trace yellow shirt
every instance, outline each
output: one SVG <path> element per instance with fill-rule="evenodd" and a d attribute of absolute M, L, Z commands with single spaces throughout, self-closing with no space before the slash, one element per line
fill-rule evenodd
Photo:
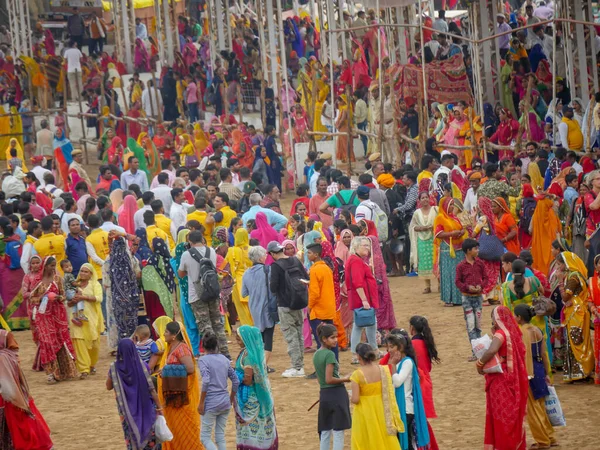
<path fill-rule="evenodd" d="M 47 234 L 43 234 L 33 245 L 34 248 L 38 255 L 43 259 L 49 256 L 55 257 L 57 265 L 57 269 L 61 276 L 64 274 L 60 266 L 60 262 L 64 259 L 66 259 L 65 248 L 66 250 L 66 242 L 64 236 L 56 235 L 52 232 Z"/>
<path fill-rule="evenodd" d="M 417 178 L 417 183 L 420 183 L 421 180 L 424 179 L 428 178 L 431 179 L 433 178 L 433 174 L 430 172 L 426 170 L 424 170 L 420 172 Z"/>
<path fill-rule="evenodd" d="M 103 260 L 107 260 L 109 253 L 108 232 L 105 231 L 99 228 L 97 228 L 90 233 L 86 239 L 86 242 L 88 242 L 93 246 L 97 256 Z M 102 279 L 102 265 L 98 264 L 89 257 L 89 261 L 95 269 L 98 279 Z"/>
<path fill-rule="evenodd" d="M 208 217 L 208 213 L 205 211 L 201 211 L 197 210 L 187 215 L 187 221 L 195 220 L 199 222 L 204 228 L 204 232 L 203 234 L 207 244 L 210 248 L 212 245 L 212 233 L 214 228 L 214 224 L 206 224 L 206 218 Z"/>
<path fill-rule="evenodd" d="M 156 214 L 155 217 L 155 225 L 163 231 L 168 235 L 170 235 L 171 231 L 171 225 L 172 221 L 168 218 L 162 214 Z"/>
<path fill-rule="evenodd" d="M 223 219 L 219 222 L 215 222 L 215 226 L 223 226 L 227 228 L 229 228 L 231 223 L 231 220 L 236 217 L 237 217 L 237 213 L 230 208 L 231 207 L 227 206 L 224 207 L 217 211 L 223 213 Z"/>
<path fill-rule="evenodd" d="M 152 242 L 154 238 L 159 238 L 163 239 L 168 246 L 171 252 L 175 246 L 171 238 L 169 233 L 166 233 L 156 225 L 152 225 L 146 227 L 147 236 L 150 248 L 153 250 L 153 246 Z"/>

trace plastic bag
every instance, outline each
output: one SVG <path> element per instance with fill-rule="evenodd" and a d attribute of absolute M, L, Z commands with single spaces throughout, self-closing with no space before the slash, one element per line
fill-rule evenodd
<path fill-rule="evenodd" d="M 159 442 L 165 442 L 173 440 L 173 435 L 171 431 L 168 427 L 165 418 L 161 415 L 157 415 L 154 427 L 155 436 Z"/>
<path fill-rule="evenodd" d="M 548 386 L 549 395 L 545 397 L 545 403 L 546 413 L 553 427 L 559 427 L 566 426 L 566 422 L 560 402 L 555 389 L 553 386 Z"/>
<path fill-rule="evenodd" d="M 44 314 L 46 311 L 47 306 L 48 302 L 48 296 L 44 296 L 40 304 L 38 311 L 40 314 Z"/>
<path fill-rule="evenodd" d="M 471 340 L 473 352 L 478 359 L 480 359 L 490 347 L 492 340 L 487 334 L 479 338 Z M 485 364 L 483 368 L 483 372 L 488 374 L 495 373 L 503 373 L 500 360 L 497 354 Z"/>

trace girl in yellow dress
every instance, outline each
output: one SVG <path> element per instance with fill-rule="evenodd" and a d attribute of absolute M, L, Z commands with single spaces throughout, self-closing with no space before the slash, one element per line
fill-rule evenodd
<path fill-rule="evenodd" d="M 404 425 L 401 419 L 389 370 L 387 366 L 381 366 L 376 363 L 377 356 L 375 350 L 368 344 L 361 343 L 355 347 L 360 366 L 350 377 L 352 390 L 351 401 L 355 406 L 352 421 L 352 435 L 351 450 L 379 449 L 394 450 L 401 450 L 398 433 L 404 432 Z"/>

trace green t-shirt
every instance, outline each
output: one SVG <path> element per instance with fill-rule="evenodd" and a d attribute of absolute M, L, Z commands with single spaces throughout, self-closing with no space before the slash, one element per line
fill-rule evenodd
<path fill-rule="evenodd" d="M 328 364 L 334 364 L 333 377 L 335 378 L 339 378 L 339 364 L 335 357 L 335 354 L 330 350 L 323 347 L 316 351 L 313 357 L 313 362 L 319 383 L 321 389 L 332 388 L 339 386 L 340 385 L 331 385 L 326 383 L 326 368 Z"/>
<path fill-rule="evenodd" d="M 339 208 L 343 205 L 347 205 L 350 204 L 350 200 L 352 196 L 357 191 L 350 189 L 346 189 L 338 192 L 342 198 L 344 203 L 342 204 L 339 199 L 337 193 L 329 197 L 326 201 L 329 205 L 335 208 Z M 356 206 L 360 205 L 360 201 L 356 194 L 352 203 Z"/>

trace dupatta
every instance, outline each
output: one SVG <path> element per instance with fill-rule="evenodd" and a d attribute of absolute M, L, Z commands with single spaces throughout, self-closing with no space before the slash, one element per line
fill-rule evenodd
<path fill-rule="evenodd" d="M 438 214 L 434 222 L 434 254 L 434 261 L 437 261 L 437 257 L 439 256 L 439 251 L 443 238 L 439 238 L 438 235 L 442 232 L 450 232 L 464 229 L 458 217 L 451 212 L 451 209 L 454 205 L 454 199 L 445 196 L 441 201 L 439 207 Z M 448 243 L 450 247 L 450 256 L 454 258 L 455 256 L 455 248 L 460 248 L 464 239 L 468 236 L 464 233 L 461 237 L 457 238 L 450 237 Z"/>
<path fill-rule="evenodd" d="M 438 207 L 432 206 L 427 217 L 426 218 L 421 209 L 422 208 L 418 208 L 413 215 L 409 227 L 409 231 L 411 247 L 410 260 L 411 264 L 416 268 L 418 265 L 418 254 L 417 247 L 419 238 L 424 241 L 432 239 L 433 235 L 433 226 L 438 213 Z M 416 232 L 415 227 L 432 227 L 432 231 L 424 231 Z"/>
<path fill-rule="evenodd" d="M 29 414 L 31 414 L 29 406 L 29 388 L 27 382 L 19 364 L 19 359 L 17 351 L 8 347 L 8 339 L 9 331 L 2 329 L 0 331 L 0 383 L 2 386 L 1 394 L 3 399 Z"/>
<path fill-rule="evenodd" d="M 428 427 L 421 390 L 417 366 L 417 362 L 413 360 L 412 379 L 412 384 L 414 408 L 414 420 L 416 428 L 417 448 L 425 448 L 429 445 L 430 439 Z M 407 424 L 406 411 L 406 402 L 404 384 L 395 389 L 395 394 L 402 422 Z M 409 449 L 408 433 L 407 429 L 399 433 L 399 437 L 402 449 Z M 413 358 L 404 357 L 397 366 L 397 373 L 399 373 L 403 365 L 407 360 Z"/>

